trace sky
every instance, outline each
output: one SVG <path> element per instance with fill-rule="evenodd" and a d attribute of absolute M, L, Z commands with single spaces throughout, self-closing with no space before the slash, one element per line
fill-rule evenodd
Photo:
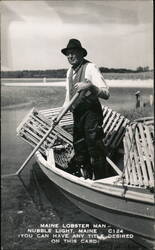
<path fill-rule="evenodd" d="M 97 64 L 99 67 L 135 69 L 140 66 L 153 68 L 153 2 L 150 0 L 97 0 L 84 0 L 32 1 L 15 1 L 1 1 L 1 64 L 2 70 L 23 70 L 46 69 L 55 69 L 66 68 L 69 66 L 66 57 L 61 53 L 61 49 L 67 46 L 69 39 L 74 38 L 79 39 L 84 47 L 88 51 L 87 59 Z"/>

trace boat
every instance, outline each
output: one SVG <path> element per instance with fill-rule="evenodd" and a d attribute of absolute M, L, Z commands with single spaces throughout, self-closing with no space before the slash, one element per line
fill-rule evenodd
<path fill-rule="evenodd" d="M 44 173 L 52 182 L 56 184 L 64 195 L 79 208 L 87 213 L 103 222 L 113 225 L 127 232 L 147 241 L 152 246 L 155 241 L 155 213 L 154 206 L 155 202 L 154 197 L 154 160 L 153 156 L 154 124 L 153 117 L 147 117 L 131 122 L 119 113 L 106 106 L 103 106 L 103 111 L 104 123 L 103 130 L 105 135 L 104 142 L 108 151 L 107 160 L 110 171 L 108 177 L 96 180 L 87 178 L 86 180 L 78 169 L 74 168 L 74 156 L 72 132 L 73 122 L 72 113 L 68 111 L 58 125 L 57 124 L 44 142 L 36 152 L 35 157 L 37 162 Z M 51 126 L 53 117 L 60 113 L 61 107 L 52 109 L 40 110 L 32 109 L 20 124 L 17 129 L 17 134 L 34 148 L 37 145 Z"/>

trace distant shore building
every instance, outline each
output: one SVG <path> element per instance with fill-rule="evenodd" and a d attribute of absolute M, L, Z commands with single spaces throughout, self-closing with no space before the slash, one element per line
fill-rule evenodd
<path fill-rule="evenodd" d="M 43 77 L 43 83 L 46 83 L 46 77 Z"/>

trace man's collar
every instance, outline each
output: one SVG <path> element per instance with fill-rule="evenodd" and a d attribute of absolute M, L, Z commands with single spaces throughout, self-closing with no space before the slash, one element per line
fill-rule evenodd
<path fill-rule="evenodd" d="M 79 64 L 74 67 L 73 65 L 72 67 L 74 71 L 75 69 L 75 71 L 79 69 L 83 63 L 84 61 L 84 57 Z"/>

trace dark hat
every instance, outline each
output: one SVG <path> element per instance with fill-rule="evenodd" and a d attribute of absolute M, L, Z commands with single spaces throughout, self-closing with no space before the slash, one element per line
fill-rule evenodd
<path fill-rule="evenodd" d="M 81 45 L 80 41 L 76 39 L 70 39 L 68 44 L 66 48 L 62 49 L 61 52 L 65 55 L 67 55 L 67 50 L 70 49 L 74 49 L 75 48 L 83 51 L 83 56 L 85 57 L 87 54 L 86 48 L 85 50 Z"/>

